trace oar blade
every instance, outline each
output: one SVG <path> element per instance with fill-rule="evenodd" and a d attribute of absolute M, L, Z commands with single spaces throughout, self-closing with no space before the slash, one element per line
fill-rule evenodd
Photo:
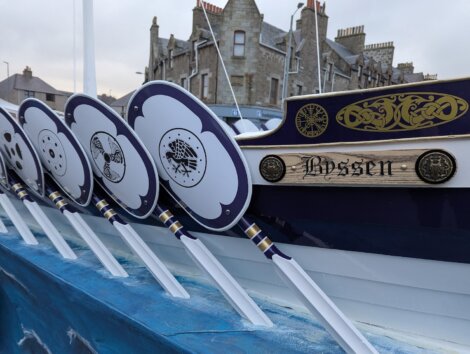
<path fill-rule="evenodd" d="M 297 263 L 294 259 L 285 258 L 276 254 L 272 256 L 272 260 L 275 265 L 280 276 L 291 288 L 311 313 L 313 313 L 316 317 L 347 353 L 378 353 L 373 347 L 337 307 L 331 300 Z"/>
<path fill-rule="evenodd" d="M 243 288 L 239 284 L 227 271 L 207 248 L 199 239 L 182 236 L 180 239 L 185 246 L 186 250 L 191 257 L 200 268 L 205 270 L 207 275 L 214 281 L 225 298 L 229 301 L 236 311 L 253 324 L 268 327 L 272 327 L 273 323 L 259 307 L 254 302 L 247 294 Z"/>

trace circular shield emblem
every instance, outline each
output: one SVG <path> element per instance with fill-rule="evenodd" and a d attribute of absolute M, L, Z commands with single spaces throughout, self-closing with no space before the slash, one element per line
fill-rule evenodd
<path fill-rule="evenodd" d="M 327 128 L 328 124 L 328 115 L 325 109 L 321 106 L 317 104 L 311 103 L 305 105 L 299 109 L 296 116 L 295 121 L 296 126 L 299 133 L 306 137 L 310 138 L 314 138 L 319 136 L 324 133 Z"/>
<path fill-rule="evenodd" d="M 201 181 L 205 174 L 207 163 L 206 153 L 204 147 L 199 139 L 191 132 L 185 129 L 176 128 L 168 131 L 162 136 L 159 146 L 159 154 L 162 165 L 168 176 L 175 182 L 181 186 L 188 188 L 194 187 Z"/>
<path fill-rule="evenodd" d="M 420 179 L 429 184 L 436 184 L 443 183 L 452 178 L 456 170 L 456 162 L 454 157 L 446 151 L 440 150 L 431 150 L 424 153 L 417 159 L 416 166 L 416 172 Z"/>
<path fill-rule="evenodd" d="M 97 132 L 92 135 L 90 142 L 90 149 L 92 156 L 93 163 L 105 178 L 111 182 L 118 183 L 123 179 L 126 169 L 125 158 L 122 150 L 116 139 L 107 133 L 103 132 Z"/>
<path fill-rule="evenodd" d="M 59 176 L 63 176 L 66 172 L 67 168 L 67 163 L 63 146 L 57 136 L 51 131 L 47 129 L 43 129 L 39 134 L 38 139 L 39 154 L 42 155 L 42 160 L 48 170 L 54 174 Z"/>
<path fill-rule="evenodd" d="M 268 155 L 262 159 L 260 163 L 259 170 L 261 175 L 266 181 L 271 182 L 277 182 L 281 180 L 285 175 L 286 171 L 286 167 L 284 161 L 279 157 L 275 155 Z"/>

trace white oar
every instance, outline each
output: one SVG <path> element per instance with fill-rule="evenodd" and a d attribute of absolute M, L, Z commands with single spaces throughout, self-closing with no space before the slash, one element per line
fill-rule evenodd
<path fill-rule="evenodd" d="M 27 225 L 26 224 L 23 219 L 18 212 L 9 199 L 6 194 L 0 191 L 0 203 L 15 227 L 26 244 L 33 245 L 37 245 L 38 242 Z"/>
<path fill-rule="evenodd" d="M 31 198 L 23 185 L 10 176 L 9 177 L 10 183 L 13 190 L 29 211 L 41 227 L 54 246 L 63 257 L 67 259 L 76 259 L 77 256 L 57 230 L 50 220 L 44 213 L 36 202 Z"/>
<path fill-rule="evenodd" d="M 7 233 L 8 231 L 8 230 L 2 220 L 0 218 L 0 233 Z"/>
<path fill-rule="evenodd" d="M 281 277 L 295 292 L 310 312 L 314 314 L 316 317 L 347 353 L 378 353 L 375 349 L 336 306 L 332 301 L 308 275 L 298 264 L 295 260 L 281 252 L 268 237 L 264 235 L 261 229 L 254 223 L 249 222 L 246 218 L 242 217 L 237 225 L 243 230 L 246 235 L 268 259 L 272 261 Z"/>
<path fill-rule="evenodd" d="M 116 229 L 120 234 L 126 243 L 137 256 L 141 259 L 145 266 L 167 293 L 174 297 L 182 298 L 186 299 L 190 297 L 187 292 L 175 278 L 164 264 L 147 245 L 130 225 L 123 220 L 118 215 L 109 205 L 105 199 L 101 198 L 94 194 L 92 198 L 92 202 L 101 213 Z"/>
<path fill-rule="evenodd" d="M 104 266 L 113 276 L 122 277 L 128 277 L 128 273 L 127 273 L 93 231 L 77 212 L 64 198 L 57 189 L 52 189 L 48 186 L 46 186 L 46 192 L 49 198 L 67 219 L 73 227 L 90 248 Z"/>
<path fill-rule="evenodd" d="M 236 309 L 239 314 L 254 324 L 269 327 L 273 326 L 272 322 L 247 293 L 199 239 L 191 235 L 185 230 L 183 226 L 173 215 L 169 210 L 162 208 L 158 203 L 154 213 L 161 221 L 183 244 L 186 250 L 198 266 L 209 276 L 232 306 Z"/>

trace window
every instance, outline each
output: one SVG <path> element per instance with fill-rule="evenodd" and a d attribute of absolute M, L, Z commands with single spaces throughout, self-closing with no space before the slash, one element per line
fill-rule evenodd
<path fill-rule="evenodd" d="M 358 67 L 358 76 L 359 80 L 360 80 L 363 73 L 363 67 L 364 66 L 360 65 Z"/>
<path fill-rule="evenodd" d="M 55 95 L 53 94 L 46 93 L 46 101 L 55 102 Z"/>
<path fill-rule="evenodd" d="M 332 80 L 333 70 L 333 63 L 328 63 L 328 81 L 331 81 Z"/>
<path fill-rule="evenodd" d="M 202 74 L 201 77 L 201 98 L 204 99 L 208 98 L 209 92 L 209 83 L 208 74 Z"/>
<path fill-rule="evenodd" d="M 35 97 L 35 93 L 36 92 L 32 91 L 25 90 L 24 93 L 25 98 L 34 97 Z"/>
<path fill-rule="evenodd" d="M 244 57 L 245 55 L 245 32 L 243 31 L 235 31 L 234 34 L 233 56 L 240 57 Z"/>
<path fill-rule="evenodd" d="M 302 95 L 302 87 L 303 89 L 302 85 L 297 85 L 297 90 L 296 95 Z"/>
<path fill-rule="evenodd" d="M 181 79 L 181 87 L 186 88 L 187 88 L 186 85 L 186 78 L 184 77 L 182 78 Z"/>
<path fill-rule="evenodd" d="M 173 68 L 174 64 L 174 53 L 173 49 L 170 49 L 169 52 L 169 67 L 172 68 Z"/>
<path fill-rule="evenodd" d="M 270 104 L 275 105 L 277 105 L 278 95 L 279 79 L 275 78 L 271 78 L 270 98 Z"/>

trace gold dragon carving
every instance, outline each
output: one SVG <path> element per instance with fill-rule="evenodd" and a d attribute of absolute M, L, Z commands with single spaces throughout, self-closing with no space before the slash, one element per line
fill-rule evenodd
<path fill-rule="evenodd" d="M 356 102 L 341 109 L 338 113 L 336 117 L 337 122 L 347 128 L 356 130 L 382 132 L 391 132 L 417 130 L 432 127 L 450 122 L 459 118 L 468 111 L 469 103 L 460 97 L 440 93 L 426 92 L 413 92 L 411 93 L 403 93 L 380 96 Z"/>

